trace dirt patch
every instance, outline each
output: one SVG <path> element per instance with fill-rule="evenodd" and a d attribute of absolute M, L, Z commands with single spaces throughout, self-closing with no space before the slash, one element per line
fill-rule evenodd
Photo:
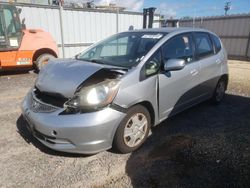
<path fill-rule="evenodd" d="M 164 122 L 164 126 L 156 127 L 144 148 L 132 154 L 127 162 L 126 171 L 131 180 L 133 186 L 138 187 L 247 187 L 250 183 L 250 98 L 227 95 L 224 103 L 216 108 L 209 103 L 201 104 L 170 119 Z"/>
<path fill-rule="evenodd" d="M 250 62 L 235 61 L 234 59 L 234 61 L 230 61 L 229 66 L 229 80 L 228 93 L 236 95 L 247 96 L 249 97 L 250 95 Z"/>

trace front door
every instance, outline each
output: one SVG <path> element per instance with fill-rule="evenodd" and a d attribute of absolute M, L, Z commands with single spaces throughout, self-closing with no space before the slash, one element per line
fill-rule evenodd
<path fill-rule="evenodd" d="M 186 66 L 182 70 L 174 71 L 170 71 L 164 72 L 159 74 L 159 111 L 160 121 L 165 119 L 165 118 L 185 109 L 191 105 L 199 95 L 197 86 L 200 74 L 200 63 L 194 60 L 194 48 L 192 35 L 189 33 L 176 36 L 170 39 L 163 45 L 162 50 L 162 54 L 165 61 L 172 59 L 184 59 L 186 62 Z"/>

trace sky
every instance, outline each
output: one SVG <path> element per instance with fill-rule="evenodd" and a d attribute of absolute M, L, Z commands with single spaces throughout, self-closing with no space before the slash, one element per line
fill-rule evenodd
<path fill-rule="evenodd" d="M 187 16 L 193 17 L 202 16 L 207 16 L 224 15 L 224 5 L 229 0 L 93 0 L 97 4 L 107 5 L 110 3 L 115 3 L 120 6 L 127 7 L 127 10 L 138 11 L 142 11 L 143 8 L 153 7 L 157 8 L 156 12 L 161 14 L 168 18 L 171 17 L 175 18 L 179 18 Z M 229 10 L 228 14 L 250 13 L 250 0 L 231 0 L 231 10 Z M 74 1 L 83 2 L 87 0 L 76 0 Z"/>
<path fill-rule="evenodd" d="M 164 15 L 168 17 L 171 17 L 169 16 L 180 18 L 180 17 L 189 16 L 193 17 L 194 16 L 207 16 L 224 15 L 224 9 L 225 3 L 228 1 L 224 0 L 158 0 L 152 1 L 148 0 L 144 0 L 143 6 L 147 7 L 149 6 L 153 6 L 157 8 L 157 12 Z M 250 0 L 231 0 L 231 10 L 228 11 L 228 15 L 229 14 L 250 13 Z"/>

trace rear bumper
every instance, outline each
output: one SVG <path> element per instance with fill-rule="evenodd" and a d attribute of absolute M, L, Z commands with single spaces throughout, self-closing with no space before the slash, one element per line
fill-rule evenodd
<path fill-rule="evenodd" d="M 90 154 L 97 153 L 103 150 L 106 150 L 112 147 L 113 138 L 116 130 L 118 126 L 121 121 L 125 116 L 125 114 L 108 107 L 102 110 L 95 112 L 79 114 L 63 115 L 58 114 L 65 109 L 59 109 L 53 112 L 49 113 L 43 113 L 33 112 L 31 108 L 30 100 L 31 94 L 29 93 L 25 98 L 22 104 L 22 113 L 24 117 L 28 123 L 28 127 L 32 134 L 43 144 L 50 148 L 55 150 L 73 153 L 79 153 Z"/>

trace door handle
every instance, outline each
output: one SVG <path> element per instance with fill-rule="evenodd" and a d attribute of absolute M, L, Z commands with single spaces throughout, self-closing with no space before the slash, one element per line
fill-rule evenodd
<path fill-rule="evenodd" d="M 198 74 L 198 71 L 195 69 L 194 69 L 189 73 L 193 76 L 194 76 Z"/>

